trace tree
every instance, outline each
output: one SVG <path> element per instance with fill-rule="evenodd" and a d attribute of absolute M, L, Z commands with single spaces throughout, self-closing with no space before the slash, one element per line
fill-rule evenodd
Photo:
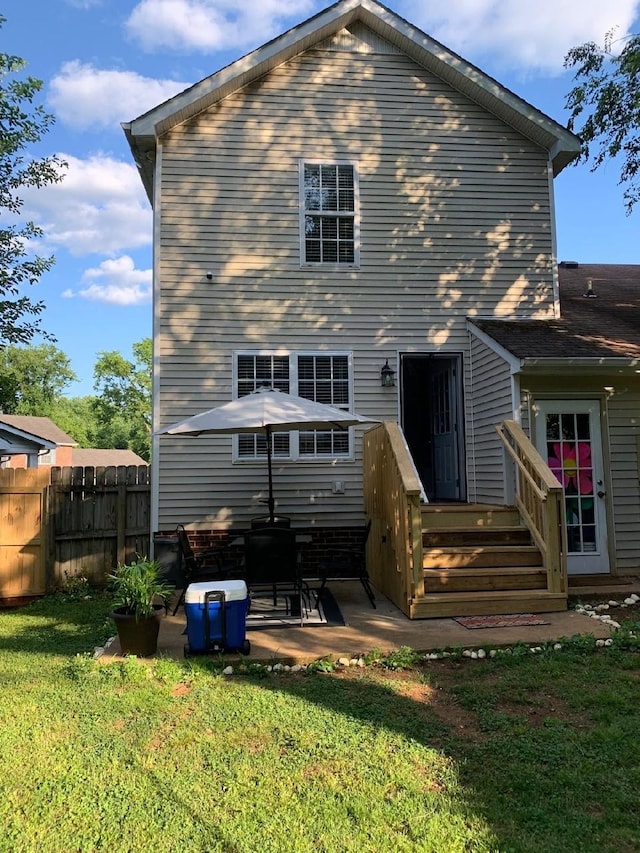
<path fill-rule="evenodd" d="M 34 99 L 42 86 L 42 81 L 29 76 L 23 79 L 19 76 L 26 64 L 23 58 L 0 52 L 0 214 L 11 219 L 18 219 L 24 202 L 18 194 L 21 188 L 40 187 L 62 180 L 61 170 L 65 164 L 56 156 L 33 158 L 25 156 L 26 148 L 39 142 L 54 121 L 53 116 L 45 112 L 41 105 L 33 106 Z M 33 255 L 27 246 L 42 235 L 42 230 L 29 220 L 23 224 L 1 224 L 0 229 L 0 343 L 27 343 L 38 332 L 51 339 L 40 327 L 39 315 L 45 306 L 43 302 L 33 300 L 22 292 L 23 285 L 35 285 L 44 272 L 51 268 L 55 258 Z M 0 28 L 6 19 L 0 15 Z"/>
<path fill-rule="evenodd" d="M 70 398 L 63 396 L 56 400 L 48 416 L 64 432 L 72 436 L 80 448 L 93 448 L 103 446 L 97 443 L 100 430 L 100 426 L 95 408 L 95 398 L 90 395 Z"/>
<path fill-rule="evenodd" d="M 0 410 L 10 414 L 45 416 L 51 417 L 55 404 L 62 396 L 66 388 L 77 378 L 70 365 L 70 361 L 66 354 L 50 343 L 36 346 L 24 347 L 10 345 L 0 349 Z"/>
<path fill-rule="evenodd" d="M 100 441 L 110 443 L 96 445 L 120 448 L 129 447 L 148 461 L 150 457 L 151 408 L 151 380 L 152 346 L 150 337 L 133 344 L 133 361 L 129 361 L 117 351 L 100 353 L 94 369 L 94 387 L 98 394 L 95 401 L 95 407 L 103 427 Z"/>
<path fill-rule="evenodd" d="M 591 41 L 571 49 L 565 59 L 565 68 L 575 68 L 574 80 L 577 84 L 566 96 L 566 106 L 571 112 L 568 127 L 580 134 L 583 141 L 582 161 L 590 160 L 592 142 L 599 146 L 593 158 L 592 171 L 609 159 L 621 156 L 620 183 L 626 185 L 624 196 L 628 214 L 640 197 L 640 186 L 638 182 L 638 172 L 640 168 L 640 36 L 636 35 L 628 39 L 621 52 L 617 54 L 612 53 L 614 30 L 606 35 L 603 49 Z"/>

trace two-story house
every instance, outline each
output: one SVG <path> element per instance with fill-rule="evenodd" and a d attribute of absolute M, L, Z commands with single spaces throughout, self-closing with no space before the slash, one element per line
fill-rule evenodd
<path fill-rule="evenodd" d="M 564 375 L 567 353 L 542 370 L 535 358 L 514 356 L 499 330 L 522 323 L 558 323 L 560 316 L 552 181 L 581 149 L 576 137 L 473 65 L 374 0 L 343 0 L 123 126 L 154 212 L 154 430 L 268 385 L 358 412 L 384 423 L 362 436 L 364 431 L 277 434 L 273 446 L 277 509 L 310 534 L 316 551 L 359 530 L 366 516 L 373 520 L 368 553 L 371 578 L 411 616 L 566 607 L 566 547 L 574 548 L 575 571 L 609 571 L 587 565 L 595 549 L 616 557 L 611 545 L 596 540 L 594 498 L 581 495 L 590 478 L 572 473 L 606 459 L 600 422 L 611 392 Z M 152 526 L 160 531 L 185 523 L 197 544 L 218 539 L 261 513 L 266 490 L 265 447 L 256 436 L 156 437 L 153 452 Z M 497 561 L 477 533 L 516 526 L 530 539 L 508 534 Z M 551 469 L 534 452 L 535 430 L 550 438 Z M 569 508 L 552 491 L 568 478 L 577 491 Z M 451 525 L 471 527 L 453 543 L 438 537 L 437 530 Z M 456 602 L 450 600 L 455 567 L 462 579 Z M 599 510 L 604 521 L 614 513 L 610 498 Z M 451 508 L 465 508 L 464 520 L 452 519 Z M 563 514 L 573 512 L 568 540 Z M 592 483 L 611 477 L 592 470 Z M 522 371 L 531 371 L 531 383 L 520 383 Z"/>

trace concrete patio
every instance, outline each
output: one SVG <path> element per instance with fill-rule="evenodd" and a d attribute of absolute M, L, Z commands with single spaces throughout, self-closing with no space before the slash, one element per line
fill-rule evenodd
<path fill-rule="evenodd" d="M 540 615 L 548 624 L 531 626 L 467 629 L 451 618 L 419 620 L 410 620 L 383 595 L 376 591 L 376 610 L 371 607 L 360 583 L 349 581 L 329 584 L 346 622 L 345 626 L 292 626 L 246 631 L 252 649 L 246 660 L 267 663 L 279 662 L 304 664 L 328 656 L 350 658 L 377 649 L 387 652 L 402 646 L 425 652 L 446 647 L 481 648 L 488 649 L 509 646 L 519 642 L 535 645 L 579 634 L 591 634 L 596 638 L 608 638 L 612 631 L 603 623 L 571 610 Z M 162 620 L 156 657 L 184 658 L 186 618 L 181 608 L 175 616 L 168 616 Z M 122 656 L 117 637 L 102 656 L 104 661 Z M 229 653 L 229 659 L 238 656 Z"/>

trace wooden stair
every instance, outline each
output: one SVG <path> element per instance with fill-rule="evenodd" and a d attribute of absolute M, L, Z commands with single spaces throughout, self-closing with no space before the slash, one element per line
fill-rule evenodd
<path fill-rule="evenodd" d="M 422 530 L 424 587 L 411 603 L 411 618 L 424 618 L 533 612 L 538 613 L 565 610 L 567 606 L 567 595 L 549 592 L 542 556 L 515 508 L 486 505 L 447 504 L 426 506 L 422 511 Z"/>

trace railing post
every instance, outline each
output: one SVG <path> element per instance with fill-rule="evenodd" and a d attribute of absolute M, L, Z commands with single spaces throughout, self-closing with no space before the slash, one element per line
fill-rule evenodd
<path fill-rule="evenodd" d="M 412 569 L 413 579 L 411 593 L 412 599 L 419 595 L 424 595 L 425 591 L 424 584 L 423 554 L 422 539 L 422 518 L 419 498 L 412 496 L 409 500 L 409 509 L 411 516 L 410 525 L 412 548 Z"/>
<path fill-rule="evenodd" d="M 504 479 L 504 502 L 506 506 L 514 506 L 516 489 L 515 482 L 516 473 L 514 464 L 507 451 L 503 443 L 502 448 Z"/>

